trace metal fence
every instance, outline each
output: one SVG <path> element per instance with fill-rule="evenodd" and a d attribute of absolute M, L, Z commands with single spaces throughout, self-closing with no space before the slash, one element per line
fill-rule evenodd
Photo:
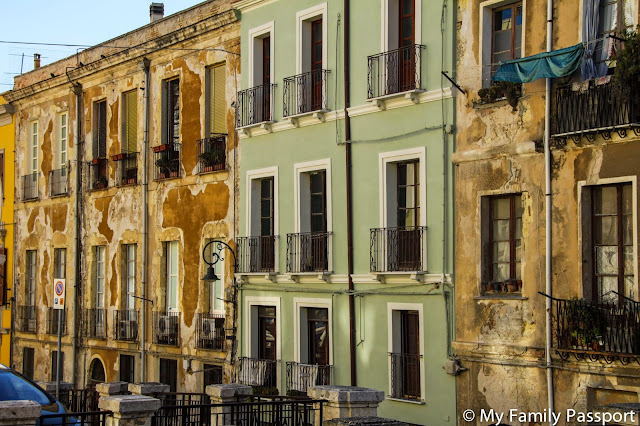
<path fill-rule="evenodd" d="M 414 400 L 421 398 L 420 379 L 420 361 L 422 356 L 418 354 L 396 353 L 390 353 L 391 361 L 391 398 Z"/>
<path fill-rule="evenodd" d="M 181 143 L 170 143 L 157 146 L 153 148 L 154 174 L 154 179 L 159 180 L 177 178 L 181 176 Z"/>
<path fill-rule="evenodd" d="M 241 237 L 237 238 L 239 272 L 249 273 L 276 272 L 276 260 L 275 253 L 277 236 L 259 236 L 257 237 Z"/>
<path fill-rule="evenodd" d="M 91 190 L 99 190 L 104 189 L 108 187 L 108 160 L 105 158 L 96 158 L 91 161 L 90 167 L 90 179 L 89 184 Z"/>
<path fill-rule="evenodd" d="M 60 395 L 59 400 L 68 412 L 78 413 L 85 412 L 92 412 L 99 411 L 98 407 L 99 393 L 93 388 L 82 389 L 60 390 Z"/>
<path fill-rule="evenodd" d="M 426 271 L 427 227 L 404 227 L 402 228 L 375 228 L 370 230 L 370 268 L 371 272 L 413 271 Z"/>
<path fill-rule="evenodd" d="M 331 256 L 332 252 L 331 247 L 331 239 L 332 233 L 327 232 L 321 233 L 297 233 L 287 234 L 287 273 L 293 273 L 316 272 L 331 272 Z"/>
<path fill-rule="evenodd" d="M 22 201 L 34 200 L 39 198 L 38 187 L 38 173 L 33 173 L 26 175 L 22 176 L 22 186 L 23 192 Z"/>
<path fill-rule="evenodd" d="M 174 346 L 178 346 L 180 341 L 180 336 L 179 329 L 181 314 L 180 312 L 153 312 L 153 343 Z"/>
<path fill-rule="evenodd" d="M 40 416 L 40 420 L 38 424 L 48 425 L 91 426 L 107 426 L 107 417 L 112 415 L 112 413 L 108 411 L 94 411 L 92 412 L 72 412 L 64 414 L 48 414 Z"/>
<path fill-rule="evenodd" d="M 66 335 L 67 333 L 66 309 L 60 309 L 48 308 L 47 313 L 46 334 L 58 335 L 58 329 L 59 321 L 58 319 L 61 314 L 62 317 L 62 323 L 61 334 Z"/>
<path fill-rule="evenodd" d="M 236 115 L 236 128 L 239 128 L 264 122 L 269 122 L 273 121 L 274 99 L 275 84 L 265 84 L 238 92 L 237 98 Z"/>
<path fill-rule="evenodd" d="M 138 181 L 138 152 L 132 152 L 130 153 L 121 153 L 116 156 L 115 164 L 116 186 L 136 185 Z"/>
<path fill-rule="evenodd" d="M 196 347 L 204 349 L 208 349 L 223 350 L 226 338 L 224 326 L 225 324 L 225 318 L 224 314 L 198 313 L 196 319 Z"/>
<path fill-rule="evenodd" d="M 425 47 L 424 45 L 410 45 L 404 47 L 368 57 L 368 98 L 370 99 L 387 95 L 413 90 L 422 89 L 421 79 L 422 51 Z"/>
<path fill-rule="evenodd" d="M 68 194 L 69 182 L 69 171 L 67 167 L 63 167 L 59 169 L 51 170 L 49 174 L 50 196 L 54 197 Z"/>
<path fill-rule="evenodd" d="M 215 134 L 210 137 L 203 139 L 197 141 L 198 173 L 205 173 L 222 170 L 226 169 L 226 144 L 227 134 Z"/>
<path fill-rule="evenodd" d="M 106 335 L 106 330 L 107 326 L 106 319 L 106 309 L 85 309 L 83 316 L 83 328 L 85 337 L 105 339 Z"/>
<path fill-rule="evenodd" d="M 303 364 L 295 362 L 286 362 L 286 391 L 287 395 L 302 396 L 307 396 L 307 389 L 312 386 L 327 385 L 332 385 L 331 377 L 332 369 L 332 365 L 319 365 Z"/>
<path fill-rule="evenodd" d="M 283 96 L 284 100 L 283 107 L 283 116 L 286 117 L 321 110 L 327 110 L 327 77 L 329 70 L 320 69 L 285 78 L 284 81 Z"/>
<path fill-rule="evenodd" d="M 243 357 L 239 357 L 239 374 L 238 379 L 239 383 L 251 386 L 258 388 L 257 394 L 270 393 L 273 389 L 277 394 L 277 360 L 271 360 Z"/>
<path fill-rule="evenodd" d="M 205 393 L 174 392 L 167 392 L 163 394 L 162 403 L 163 406 L 173 406 L 196 405 L 210 404 L 210 397 Z"/>
<path fill-rule="evenodd" d="M 113 323 L 114 331 L 114 339 L 122 341 L 137 341 L 138 337 L 138 312 L 134 310 L 116 310 L 114 313 L 114 319 Z"/>
<path fill-rule="evenodd" d="M 37 329 L 37 306 L 18 306 L 18 331 L 23 332 L 35 333 Z"/>

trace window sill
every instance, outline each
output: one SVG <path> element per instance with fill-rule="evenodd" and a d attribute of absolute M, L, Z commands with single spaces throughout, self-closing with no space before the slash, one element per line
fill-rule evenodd
<path fill-rule="evenodd" d="M 327 109 L 321 109 L 317 110 L 309 111 L 304 113 L 296 114 L 284 117 L 289 123 L 298 128 L 300 118 L 308 117 L 312 117 L 316 119 L 321 122 L 325 122 L 325 114 L 331 111 Z"/>
<path fill-rule="evenodd" d="M 10 332 L 11 331 L 7 328 L 0 328 L 0 335 L 5 334 L 9 334 Z"/>
<path fill-rule="evenodd" d="M 373 277 L 378 281 L 384 283 L 385 281 L 385 277 L 406 277 L 412 280 L 419 282 L 425 282 L 425 276 L 429 273 L 426 271 L 388 271 L 386 272 L 370 272 Z"/>
<path fill-rule="evenodd" d="M 64 193 L 60 194 L 52 195 L 49 197 L 52 199 L 58 198 L 67 197 L 69 196 L 69 193 Z"/>
<path fill-rule="evenodd" d="M 395 398 L 388 396 L 384 398 L 389 401 L 392 401 L 406 403 L 417 405 L 425 405 L 425 404 L 424 400 L 411 400 L 407 399 Z"/>
<path fill-rule="evenodd" d="M 500 294 L 490 294 L 475 296 L 472 298 L 475 300 L 528 300 L 529 298 L 521 295 L 520 293 L 502 293 Z"/>
<path fill-rule="evenodd" d="M 395 93 L 367 99 L 367 102 L 376 104 L 376 106 L 381 110 L 386 110 L 385 102 L 391 99 L 404 97 L 406 99 L 411 100 L 415 104 L 420 104 L 420 94 L 427 91 L 423 89 L 414 89 L 412 90 Z"/>
<path fill-rule="evenodd" d="M 266 131 L 270 133 L 271 131 L 271 126 L 276 123 L 276 122 L 272 120 L 270 121 L 265 121 L 257 123 L 251 124 L 237 128 L 238 131 L 241 132 L 246 135 L 250 135 L 251 130 L 255 128 L 261 128 Z"/>
<path fill-rule="evenodd" d="M 322 270 L 317 272 L 303 272 L 287 273 L 286 275 L 290 280 L 295 282 L 299 282 L 300 277 L 317 277 L 317 281 L 330 282 L 330 277 L 332 272 L 327 271 L 323 272 Z"/>

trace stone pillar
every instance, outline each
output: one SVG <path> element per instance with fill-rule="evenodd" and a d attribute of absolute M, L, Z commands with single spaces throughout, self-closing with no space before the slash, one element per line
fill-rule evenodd
<path fill-rule="evenodd" d="M 41 406 L 37 402 L 26 400 L 12 400 L 8 401 L 0 401 L 0 426 L 18 425 L 22 426 L 27 425 L 31 426 L 35 425 L 41 414 Z"/>
<path fill-rule="evenodd" d="M 252 394 L 252 387 L 240 384 L 218 384 L 214 385 L 210 385 L 206 387 L 206 393 L 210 398 L 211 404 L 222 404 L 234 402 L 246 402 Z M 211 410 L 211 425 L 222 425 L 231 424 L 231 420 L 232 406 L 214 406 Z M 241 424 L 242 413 L 237 413 L 241 415 L 236 415 L 233 421 L 237 424 Z"/>
<path fill-rule="evenodd" d="M 146 382 L 144 383 L 129 383 L 128 388 L 129 392 L 133 395 L 138 395 L 149 396 L 160 400 L 164 400 L 166 394 L 171 390 L 169 385 L 156 382 Z"/>
<path fill-rule="evenodd" d="M 111 416 L 107 417 L 107 426 L 150 426 L 152 417 L 161 407 L 161 402 L 159 399 L 141 395 L 116 395 L 112 396 L 102 396 L 99 401 L 99 409 L 113 412 Z"/>
<path fill-rule="evenodd" d="M 323 421 L 326 421 L 339 418 L 360 417 L 377 417 L 377 408 L 380 402 L 384 400 L 384 392 L 373 389 L 357 387 L 330 385 L 332 386 L 315 386 L 308 389 L 307 394 L 311 399 L 318 400 L 324 400 L 323 409 Z M 316 426 L 319 426 L 319 416 L 316 416 Z M 319 409 L 320 404 L 314 404 L 314 408 Z"/>
<path fill-rule="evenodd" d="M 96 391 L 100 397 L 105 396 L 110 396 L 127 394 L 129 382 L 110 382 L 108 383 L 100 383 L 96 384 Z"/>

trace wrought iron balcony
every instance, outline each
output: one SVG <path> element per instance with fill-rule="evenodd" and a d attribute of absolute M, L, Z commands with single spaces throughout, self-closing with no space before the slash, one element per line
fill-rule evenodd
<path fill-rule="evenodd" d="M 153 148 L 154 153 L 153 157 L 154 165 L 154 180 L 160 180 L 176 178 L 181 176 L 181 143 L 170 143 L 157 146 Z"/>
<path fill-rule="evenodd" d="M 47 312 L 46 334 L 58 335 L 59 318 L 60 314 L 62 317 L 61 334 L 66 335 L 67 331 L 66 310 L 62 309 L 56 309 L 49 307 Z"/>
<path fill-rule="evenodd" d="M 332 252 L 331 242 L 332 233 L 328 232 L 322 233 L 299 233 L 287 234 L 287 273 L 294 273 L 319 272 L 323 273 L 331 272 L 332 264 L 331 260 Z"/>
<path fill-rule="evenodd" d="M 153 328 L 153 343 L 157 344 L 175 346 L 179 346 L 180 342 L 180 324 L 181 312 L 152 312 Z"/>
<path fill-rule="evenodd" d="M 83 315 L 83 324 L 84 333 L 85 337 L 103 339 L 106 337 L 106 309 L 85 309 Z"/>
<path fill-rule="evenodd" d="M 222 170 L 226 169 L 226 146 L 227 134 L 215 134 L 210 137 L 203 139 L 197 141 L 198 173 L 205 173 Z"/>
<path fill-rule="evenodd" d="M 370 230 L 370 268 L 371 272 L 397 272 L 401 271 L 424 272 L 426 268 L 427 227 L 404 227 L 402 228 L 375 228 Z"/>
<path fill-rule="evenodd" d="M 38 187 L 38 172 L 22 176 L 22 184 L 23 194 L 22 201 L 35 200 L 39 198 Z"/>
<path fill-rule="evenodd" d="M 18 306 L 18 322 L 17 320 L 18 331 L 22 332 L 35 333 L 37 332 L 37 306 L 22 305 L 24 306 Z"/>
<path fill-rule="evenodd" d="M 226 337 L 224 328 L 225 322 L 224 314 L 199 313 L 196 317 L 196 348 L 219 350 L 224 350 Z"/>
<path fill-rule="evenodd" d="M 417 400 L 421 399 L 420 370 L 420 363 L 422 356 L 418 354 L 394 353 L 390 353 L 391 361 L 391 397 L 399 399 Z"/>
<path fill-rule="evenodd" d="M 275 252 L 277 236 L 260 236 L 256 237 L 241 237 L 237 238 L 238 255 L 239 263 L 239 272 L 246 273 L 263 273 L 276 272 L 276 263 Z"/>
<path fill-rule="evenodd" d="M 393 94 L 422 89 L 421 79 L 422 69 L 422 50 L 426 47 L 423 45 L 411 45 L 375 55 L 368 56 L 368 99 L 376 98 Z"/>
<path fill-rule="evenodd" d="M 96 158 L 91 161 L 90 167 L 90 190 L 97 190 L 106 189 L 108 186 L 108 160 L 105 158 Z"/>
<path fill-rule="evenodd" d="M 138 339 L 138 312 L 134 310 L 115 310 L 114 315 L 113 326 L 114 330 L 113 334 L 114 336 L 114 340 L 136 342 Z"/>
<path fill-rule="evenodd" d="M 116 186 L 137 185 L 138 167 L 138 152 L 128 152 L 115 155 L 111 158 L 115 163 Z"/>
<path fill-rule="evenodd" d="M 327 110 L 327 75 L 330 70 L 316 70 L 289 77 L 284 79 L 284 91 L 283 115 L 286 117 L 322 110 Z"/>
<path fill-rule="evenodd" d="M 237 98 L 236 115 L 236 128 L 240 128 L 257 124 L 264 122 L 269 122 L 273 121 L 274 99 L 275 84 L 265 84 L 238 92 Z"/>
<path fill-rule="evenodd" d="M 286 389 L 287 395 L 298 396 L 306 396 L 308 388 L 312 386 L 327 385 L 331 385 L 332 365 L 319 365 L 303 364 L 295 362 L 286 362 Z"/>
<path fill-rule="evenodd" d="M 260 359 L 244 357 L 239 357 L 239 375 L 238 377 L 239 383 L 252 386 L 257 389 L 255 393 L 261 394 L 270 393 L 275 388 L 277 388 L 277 360 Z"/>
<path fill-rule="evenodd" d="M 51 170 L 49 175 L 50 191 L 50 196 L 53 197 L 59 196 L 68 195 L 69 185 L 69 171 L 66 166 L 59 169 Z"/>
<path fill-rule="evenodd" d="M 638 88 L 632 87 L 628 99 L 618 96 L 613 89 L 613 85 L 609 82 L 597 85 L 594 80 L 585 83 L 558 87 L 555 91 L 555 111 L 554 128 L 552 137 L 558 138 L 569 137 L 579 137 L 583 134 L 590 138 L 594 138 L 596 133 L 601 133 L 608 140 L 612 131 L 618 132 L 621 137 L 626 136 L 627 129 L 632 129 L 640 135 L 640 109 Z"/>

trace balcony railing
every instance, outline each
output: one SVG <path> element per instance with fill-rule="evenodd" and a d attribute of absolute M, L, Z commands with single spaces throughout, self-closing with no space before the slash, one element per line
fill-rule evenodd
<path fill-rule="evenodd" d="M 123 153 L 113 156 L 112 158 L 115 163 L 116 186 L 137 185 L 138 167 L 138 152 L 132 152 L 130 153 Z"/>
<path fill-rule="evenodd" d="M 287 273 L 294 273 L 319 272 L 331 272 L 332 265 L 331 260 L 332 251 L 331 242 L 332 233 L 328 232 L 322 233 L 299 233 L 287 235 Z"/>
<path fill-rule="evenodd" d="M 286 389 L 287 395 L 300 396 L 306 396 L 308 388 L 312 386 L 327 385 L 332 385 L 331 377 L 332 369 L 332 365 L 317 365 L 303 364 L 295 362 L 286 362 Z"/>
<path fill-rule="evenodd" d="M 196 347 L 204 349 L 220 350 L 224 350 L 224 345 L 226 338 L 224 326 L 225 324 L 225 319 L 224 314 L 199 313 L 196 317 Z"/>
<path fill-rule="evenodd" d="M 114 313 L 114 319 L 113 323 L 114 331 L 113 335 L 115 340 L 136 342 L 138 339 L 138 312 L 134 310 L 116 310 Z"/>
<path fill-rule="evenodd" d="M 423 45 L 411 45 L 368 57 L 368 99 L 375 98 L 398 93 L 422 89 L 421 78 L 422 71 L 421 66 L 422 50 L 426 47 Z"/>
<path fill-rule="evenodd" d="M 61 334 L 66 335 L 67 331 L 66 310 L 60 309 L 48 308 L 47 313 L 46 334 L 58 335 L 59 318 L 60 314 L 62 316 L 61 329 Z"/>
<path fill-rule="evenodd" d="M 39 198 L 38 187 L 38 173 L 33 173 L 26 175 L 22 176 L 22 184 L 23 194 L 22 201 L 34 200 Z"/>
<path fill-rule="evenodd" d="M 420 363 L 422 356 L 417 354 L 395 353 L 390 353 L 391 361 L 391 397 L 400 399 L 417 400 L 421 399 L 420 372 Z"/>
<path fill-rule="evenodd" d="M 67 167 L 62 167 L 62 168 L 50 171 L 49 177 L 50 189 L 50 196 L 53 197 L 65 195 L 68 195 L 69 183 L 69 171 Z"/>
<path fill-rule="evenodd" d="M 273 121 L 274 102 L 274 96 L 275 84 L 267 84 L 258 86 L 238 92 L 237 98 L 236 117 L 236 128 L 239 128 L 265 122 L 269 122 Z"/>
<path fill-rule="evenodd" d="M 222 170 L 226 169 L 226 144 L 227 134 L 216 134 L 212 136 L 204 139 L 198 140 L 197 145 L 198 173 L 205 173 Z"/>
<path fill-rule="evenodd" d="M 577 135 L 584 133 L 592 133 L 616 131 L 622 132 L 624 129 L 640 127 L 640 109 L 638 88 L 632 87 L 630 96 L 626 99 L 617 95 L 614 91 L 611 83 L 598 85 L 592 80 L 585 89 L 581 84 L 576 86 L 570 85 L 557 88 L 555 92 L 555 101 L 556 115 L 553 137 L 559 137 Z"/>
<path fill-rule="evenodd" d="M 37 329 L 37 306 L 18 306 L 18 331 L 32 333 L 36 333 Z"/>
<path fill-rule="evenodd" d="M 153 148 L 154 154 L 153 158 L 154 162 L 154 179 L 159 180 L 177 178 L 181 176 L 181 143 L 170 143 L 157 146 Z"/>
<path fill-rule="evenodd" d="M 90 167 L 90 190 L 99 190 L 104 189 L 108 187 L 108 160 L 105 158 L 96 158 L 91 161 Z"/>
<path fill-rule="evenodd" d="M 178 346 L 180 342 L 180 336 L 179 329 L 181 314 L 180 312 L 153 312 L 153 343 L 158 344 L 174 346 Z"/>
<path fill-rule="evenodd" d="M 254 358 L 240 357 L 239 360 L 239 383 L 252 386 L 257 389 L 257 394 L 271 393 L 277 386 L 277 361 L 273 360 L 259 359 Z"/>
<path fill-rule="evenodd" d="M 405 227 L 403 228 L 375 228 L 370 230 L 370 268 L 371 272 L 396 272 L 403 271 L 422 272 L 426 270 L 427 227 Z"/>
<path fill-rule="evenodd" d="M 260 236 L 256 237 L 241 237 L 237 238 L 238 255 L 239 263 L 239 272 L 248 273 L 263 273 L 276 272 L 275 247 L 276 249 L 277 236 Z"/>
<path fill-rule="evenodd" d="M 84 329 L 84 333 L 85 337 L 103 339 L 106 337 L 106 309 L 85 309 L 83 317 Z"/>
<path fill-rule="evenodd" d="M 283 111 L 284 118 L 285 117 L 322 110 L 327 110 L 327 75 L 330 70 L 315 70 L 290 77 L 284 78 L 283 98 L 284 96 Z"/>

